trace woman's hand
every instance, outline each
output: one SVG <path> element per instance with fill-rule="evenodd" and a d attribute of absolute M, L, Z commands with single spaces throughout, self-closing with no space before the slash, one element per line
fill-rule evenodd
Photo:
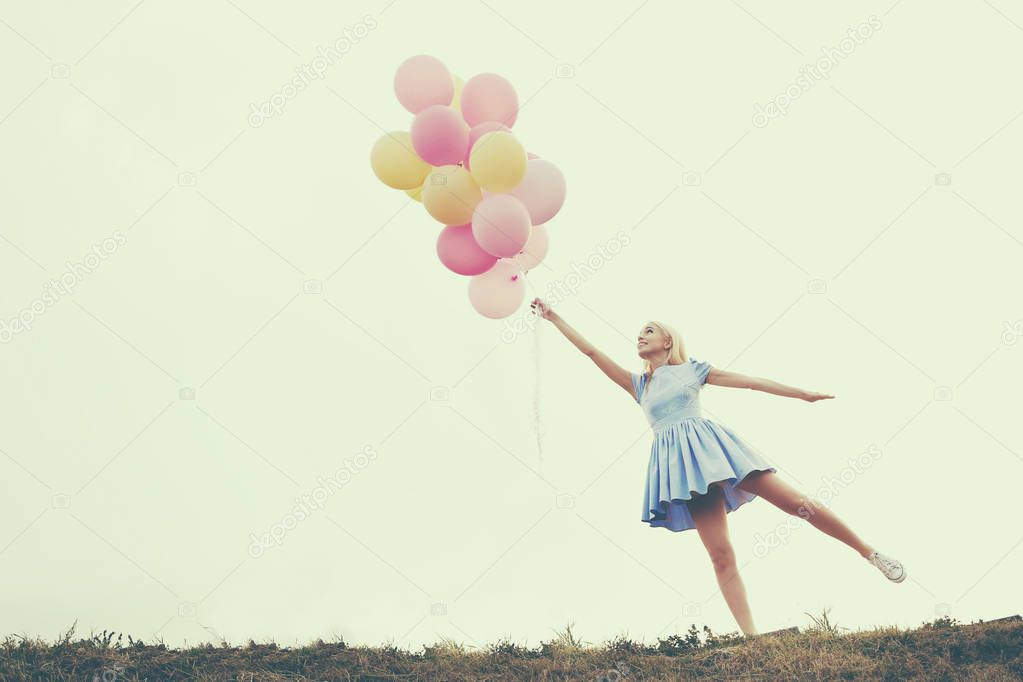
<path fill-rule="evenodd" d="M 817 392 L 808 391 L 800 398 L 808 402 L 813 402 L 824 399 L 831 399 L 835 397 L 834 395 L 821 393 Z"/>
<path fill-rule="evenodd" d="M 531 303 L 531 308 L 533 312 L 538 314 L 542 318 L 550 321 L 557 317 L 557 313 L 552 310 L 546 302 L 539 298 L 534 298 Z"/>

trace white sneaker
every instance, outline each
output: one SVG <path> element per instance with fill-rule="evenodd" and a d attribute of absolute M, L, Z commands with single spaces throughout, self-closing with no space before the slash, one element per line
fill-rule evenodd
<path fill-rule="evenodd" d="M 890 580 L 896 583 L 900 583 L 905 579 L 907 574 L 902 564 L 897 560 L 881 553 L 875 550 L 867 559 L 875 566 Z"/>

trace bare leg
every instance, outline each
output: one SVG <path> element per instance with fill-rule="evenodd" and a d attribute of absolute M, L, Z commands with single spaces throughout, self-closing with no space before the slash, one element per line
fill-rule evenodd
<path fill-rule="evenodd" d="M 700 537 L 710 557 L 723 596 L 732 614 L 745 635 L 758 634 L 753 621 L 744 585 L 738 571 L 735 554 L 728 535 L 723 493 L 717 486 L 712 485 L 707 494 L 694 496 L 692 501 L 688 505 Z"/>
<path fill-rule="evenodd" d="M 802 517 L 819 530 L 839 540 L 854 549 L 862 556 L 867 558 L 874 548 L 865 543 L 840 519 L 831 510 L 793 488 L 772 471 L 753 471 L 737 487 L 762 497 L 787 513 Z"/>

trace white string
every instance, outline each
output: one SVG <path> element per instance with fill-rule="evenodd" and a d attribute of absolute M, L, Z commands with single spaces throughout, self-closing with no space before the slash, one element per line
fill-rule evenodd
<path fill-rule="evenodd" d="M 538 455 L 541 464 L 543 460 L 543 449 L 541 435 L 543 430 L 541 425 L 539 404 L 540 392 L 540 331 L 543 321 L 538 310 L 533 313 L 536 318 L 533 331 L 534 384 L 533 411 L 533 420 L 532 427 L 535 437 Z M 527 276 L 528 270 L 523 273 L 523 278 L 539 298 L 539 294 Z"/>

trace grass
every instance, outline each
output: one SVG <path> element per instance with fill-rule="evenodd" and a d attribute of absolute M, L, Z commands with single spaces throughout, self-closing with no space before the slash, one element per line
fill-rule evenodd
<path fill-rule="evenodd" d="M 819 617 L 809 613 L 811 623 L 800 633 L 797 628 L 747 637 L 736 632 L 720 635 L 694 625 L 683 635 L 672 635 L 649 645 L 620 635 L 596 647 L 580 640 L 570 626 L 533 649 L 505 639 L 477 648 L 446 637 L 416 653 L 387 644 L 379 647 L 350 646 L 343 641 L 328 643 L 319 640 L 303 647 L 283 648 L 272 642 L 232 646 L 225 641 L 171 650 L 162 642 L 148 643 L 108 631 L 75 639 L 75 624 L 52 643 L 14 635 L 0 643 L 0 680 L 43 680 L 113 682 L 140 680 L 292 680 L 397 680 L 408 681 L 589 680 L 594 682 L 710 679 L 753 680 L 1023 680 L 1023 620 L 1020 616 L 963 624 L 946 616 L 912 629 L 889 627 L 851 632 L 832 622 L 826 610 Z"/>

